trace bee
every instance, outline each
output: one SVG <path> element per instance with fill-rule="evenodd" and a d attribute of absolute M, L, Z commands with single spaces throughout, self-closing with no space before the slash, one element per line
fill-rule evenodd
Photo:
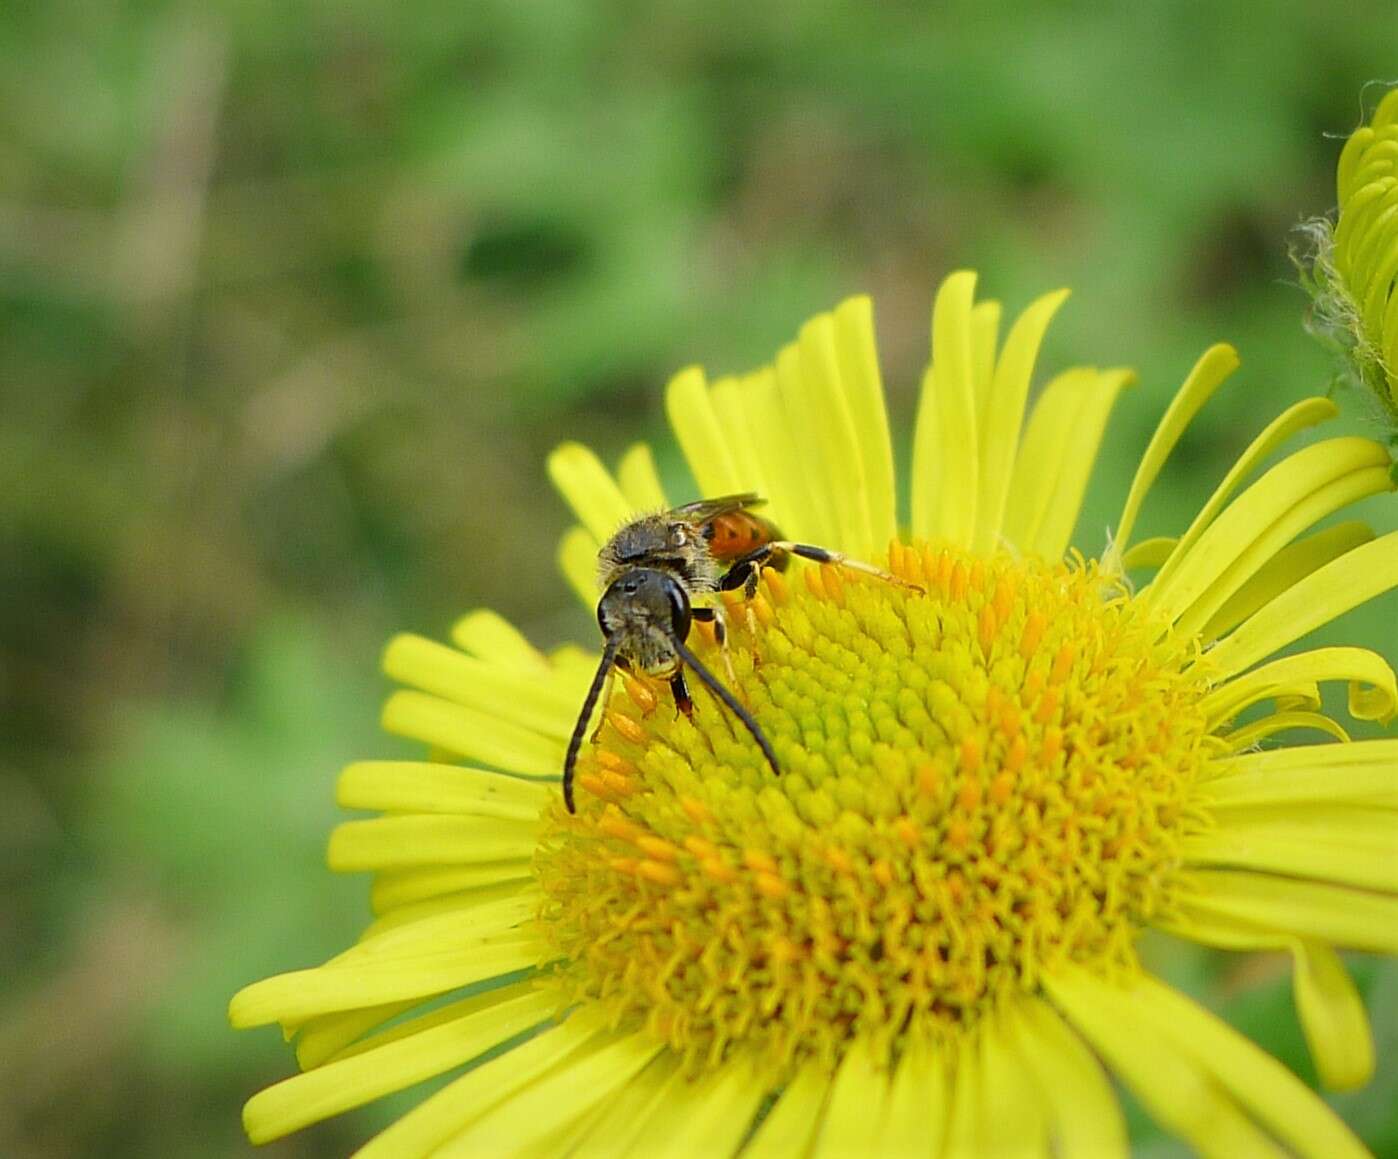
<path fill-rule="evenodd" d="M 753 511 L 765 501 L 753 492 L 694 502 L 668 511 L 640 516 L 619 529 L 599 551 L 599 585 L 603 590 L 596 614 L 604 639 L 601 661 L 586 696 L 567 749 L 563 772 L 563 795 L 568 812 L 575 812 L 573 782 L 577 758 L 599 696 L 606 702 L 616 668 L 668 681 L 677 710 L 691 717 L 694 709 L 685 674 L 686 667 L 745 726 L 775 774 L 781 774 L 774 750 L 752 715 L 686 644 L 694 621 L 712 623 L 730 685 L 736 681 L 727 645 L 727 623 L 722 605 L 696 606 L 695 598 L 742 589 L 746 601 L 755 597 L 762 568 L 783 569 L 791 556 L 849 568 L 921 591 L 884 570 L 821 547 L 786 540 L 774 523 Z"/>

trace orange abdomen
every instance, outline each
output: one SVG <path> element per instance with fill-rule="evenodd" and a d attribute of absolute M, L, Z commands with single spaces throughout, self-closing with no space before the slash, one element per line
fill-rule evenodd
<path fill-rule="evenodd" d="M 730 562 L 765 544 L 782 538 L 780 531 L 769 521 L 748 511 L 737 511 L 717 516 L 708 523 L 707 527 L 710 552 L 718 560 Z"/>

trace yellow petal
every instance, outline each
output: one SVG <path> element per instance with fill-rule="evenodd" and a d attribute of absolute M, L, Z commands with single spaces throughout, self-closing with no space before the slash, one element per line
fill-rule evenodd
<path fill-rule="evenodd" d="M 943 464 L 942 438 L 939 428 L 939 404 L 934 367 L 929 366 L 924 373 L 918 399 L 914 431 L 910 499 L 910 532 L 912 539 L 929 540 L 938 535 L 938 525 Z M 1003 485 L 1008 492 L 1008 477 Z"/>
<path fill-rule="evenodd" d="M 974 535 L 979 487 L 979 436 L 975 423 L 977 407 L 974 386 L 971 317 L 976 276 L 973 271 L 958 271 L 945 278 L 936 295 L 932 318 L 936 421 L 940 453 L 939 486 L 935 501 L 934 534 L 961 546 L 969 546 Z"/>
<path fill-rule="evenodd" d="M 1300 431 L 1335 417 L 1339 410 L 1329 398 L 1313 397 L 1293 405 L 1271 422 L 1241 455 L 1191 523 L 1185 534 L 1178 539 L 1176 555 L 1162 566 L 1157 582 L 1167 579 L 1179 563 L 1188 556 L 1204 530 L 1209 527 L 1241 484 L 1278 448 Z"/>
<path fill-rule="evenodd" d="M 1375 1073 L 1375 1054 L 1373 1036 L 1363 1001 L 1342 961 L 1331 947 L 1318 941 L 1296 940 L 1292 945 L 1295 966 L 1293 980 L 1296 1006 L 1307 1042 L 1323 1085 L 1334 1090 L 1354 1090 L 1366 1085 Z"/>
<path fill-rule="evenodd" d="M 632 1152 L 645 1159 L 690 1159 L 701 1156 L 728 1156 L 736 1154 L 766 1093 L 766 1087 L 751 1066 L 745 1062 L 730 1060 L 696 1080 L 671 1088 L 670 1097 L 648 1134 Z"/>
<path fill-rule="evenodd" d="M 834 545 L 857 558 L 868 558 L 873 549 L 872 532 L 867 503 L 868 493 L 861 450 L 841 376 L 834 318 L 829 314 L 821 314 L 807 322 L 800 331 L 798 346 L 800 370 L 807 394 L 807 405 L 815 431 L 838 534 Z"/>
<path fill-rule="evenodd" d="M 337 786 L 337 801 L 344 808 L 419 813 L 454 813 L 527 822 L 536 821 L 542 808 L 553 798 L 549 790 L 539 784 L 475 768 L 409 761 L 361 761 L 350 764 L 342 771 Z"/>
<path fill-rule="evenodd" d="M 1367 1151 L 1338 1116 L 1284 1066 L 1231 1027 L 1178 992 L 1147 976 L 1141 976 L 1131 988 L 1134 1003 L 1156 1031 L 1171 1038 L 1178 1047 L 1191 1053 L 1252 1115 L 1298 1153 L 1328 1159 L 1367 1156 Z"/>
<path fill-rule="evenodd" d="M 383 710 L 382 725 L 387 732 L 437 746 L 468 760 L 479 761 L 509 772 L 555 779 L 561 775 L 564 745 L 560 739 L 543 735 L 483 712 L 418 692 L 400 691 L 390 697 Z"/>
<path fill-rule="evenodd" d="M 440 896 L 513 882 L 522 882 L 530 877 L 530 859 L 526 857 L 472 864 L 447 864 L 381 872 L 377 874 L 371 887 L 370 899 L 371 907 L 376 914 Z"/>
<path fill-rule="evenodd" d="M 1237 870 L 1191 869 L 1180 873 L 1180 910 L 1187 917 L 1197 913 L 1206 919 L 1213 915 L 1235 919 L 1259 928 L 1283 932 L 1348 948 L 1371 950 L 1378 953 L 1398 954 L 1398 898 L 1326 883 L 1281 878 Z"/>
<path fill-rule="evenodd" d="M 1026 1159 L 1050 1154 L 1046 1115 L 1038 1088 L 1027 1073 L 1024 1062 L 1001 1020 L 987 1018 L 981 1038 L 981 1064 L 982 1124 L 980 1134 L 984 1153 L 990 1155 L 1022 1156 Z"/>
<path fill-rule="evenodd" d="M 467 1157 L 513 1154 L 538 1142 L 575 1120 L 626 1086 L 663 1048 L 659 1041 L 646 1034 L 609 1032 L 600 1038 L 601 1044 L 542 1076 L 498 1104 L 443 1143 L 433 1154 L 445 1159 L 450 1156 Z"/>
<path fill-rule="evenodd" d="M 743 1159 L 778 1159 L 805 1154 L 819 1127 L 827 1094 L 831 1081 L 817 1062 L 806 1063 L 784 1090 L 743 1153 Z"/>
<path fill-rule="evenodd" d="M 331 833 L 328 856 L 330 868 L 340 872 L 402 868 L 425 865 L 490 862 L 531 857 L 536 845 L 537 827 L 531 823 L 501 821 L 493 818 L 430 814 L 411 814 L 340 823 Z"/>
<path fill-rule="evenodd" d="M 1199 631 L 1204 640 L 1219 639 L 1272 600 L 1323 565 L 1374 538 L 1374 533 L 1365 523 L 1348 520 L 1285 547 L 1234 593 L 1207 621 Z"/>
<path fill-rule="evenodd" d="M 1383 657 L 1366 649 L 1350 647 L 1318 648 L 1273 661 L 1222 684 L 1203 699 L 1200 706 L 1212 726 L 1216 726 L 1264 699 L 1272 699 L 1301 683 L 1345 680 L 1351 682 L 1350 711 L 1361 719 L 1387 719 L 1398 707 L 1398 680 Z"/>
<path fill-rule="evenodd" d="M 621 1159 L 641 1142 L 640 1155 L 651 1141 L 648 1131 L 653 1119 L 660 1118 L 664 1124 L 671 1120 L 666 1110 L 675 1091 L 685 1084 L 678 1055 L 671 1051 L 662 1051 L 644 1070 L 609 1101 L 603 1114 L 579 1142 L 571 1159 Z"/>
<path fill-rule="evenodd" d="M 1221 384 L 1239 365 L 1237 354 L 1230 345 L 1218 344 L 1206 351 L 1193 368 L 1160 421 L 1135 474 L 1116 531 L 1113 549 L 1118 556 L 1127 550 L 1140 509 L 1149 490 L 1179 439 L 1198 412 Z M 1103 565 L 1110 568 L 1109 558 Z"/>
<path fill-rule="evenodd" d="M 1042 340 L 1049 323 L 1068 296 L 1068 290 L 1060 290 L 1038 298 L 1014 321 L 993 372 L 989 393 L 979 411 L 981 465 L 975 542 L 972 547 L 984 553 L 999 548 L 1010 484 L 1017 456 L 1031 377 Z"/>
<path fill-rule="evenodd" d="M 537 674 L 549 671 L 548 661 L 515 626 L 493 611 L 480 609 L 464 615 L 453 625 L 450 635 L 457 646 L 479 659 L 501 666 Z"/>
<path fill-rule="evenodd" d="M 979 1045 L 974 1036 L 962 1036 L 952 1048 L 953 1053 L 951 1102 L 943 1153 L 944 1159 L 975 1159 L 988 1153 L 982 1135 L 986 1094 L 982 1089 Z"/>
<path fill-rule="evenodd" d="M 564 534 L 558 547 L 558 562 L 565 579 L 584 604 L 590 609 L 595 607 L 600 593 L 598 585 L 598 555 L 601 544 L 585 528 L 575 527 Z"/>
<path fill-rule="evenodd" d="M 1322 732 L 1341 742 L 1348 742 L 1351 738 L 1344 728 L 1330 718 L 1319 713 L 1303 711 L 1285 711 L 1272 713 L 1225 735 L 1223 739 L 1234 752 L 1242 752 L 1256 747 L 1260 742 L 1281 732 L 1300 730 L 1313 730 Z"/>
<path fill-rule="evenodd" d="M 667 417 L 703 496 L 709 497 L 735 493 L 743 488 L 725 433 L 712 404 L 703 371 L 695 366 L 682 371 L 671 380 L 666 390 L 665 405 Z"/>
<path fill-rule="evenodd" d="M 600 1019 L 582 1017 L 581 1012 L 509 1052 L 467 1072 L 422 1102 L 356 1152 L 356 1159 L 398 1159 L 430 1153 L 458 1131 L 516 1093 L 531 1086 L 540 1076 L 589 1046 L 602 1029 Z"/>
<path fill-rule="evenodd" d="M 557 1006 L 557 998 L 526 983 L 497 990 L 454 1004 L 447 1016 L 368 1045 L 360 1051 L 274 1085 L 254 1096 L 245 1106 L 243 1116 L 249 1138 L 256 1144 L 272 1140 L 460 1065 L 550 1017 Z"/>
<path fill-rule="evenodd" d="M 1269 603 L 1218 644 L 1210 654 L 1211 665 L 1228 675 L 1246 668 L 1344 612 L 1398 585 L 1398 531 L 1357 547 L 1320 568 Z"/>
<path fill-rule="evenodd" d="M 766 446 L 765 432 L 754 426 L 748 417 L 748 400 L 746 396 L 752 382 L 751 376 L 742 378 L 729 376 L 715 382 L 708 392 L 717 419 L 725 435 L 730 453 L 734 461 L 738 492 L 752 491 L 770 500 L 763 459 Z"/>
<path fill-rule="evenodd" d="M 819 1136 L 812 1154 L 815 1159 L 825 1156 L 835 1159 L 858 1154 L 869 1145 L 872 1130 L 881 1119 L 888 1094 L 887 1073 L 880 1068 L 870 1042 L 857 1038 L 848 1048 L 832 1083 Z"/>
<path fill-rule="evenodd" d="M 666 510 L 670 505 L 666 499 L 649 445 L 644 443 L 637 443 L 630 447 L 623 456 L 618 466 L 617 477 L 620 488 L 626 501 L 634 512 Z"/>
<path fill-rule="evenodd" d="M 1034 408 L 1016 466 L 1004 522 L 1004 537 L 1024 552 L 1056 561 L 1066 550 L 1080 510 L 1083 497 L 1110 411 L 1119 392 L 1135 378 L 1127 370 L 1099 371 L 1080 368 L 1066 372 L 1050 383 Z"/>
<path fill-rule="evenodd" d="M 634 514 L 635 510 L 595 454 L 579 443 L 567 442 L 555 449 L 549 457 L 547 467 L 550 478 L 586 529 L 599 541 L 607 539 Z"/>
<path fill-rule="evenodd" d="M 792 443 L 799 470 L 804 474 L 804 488 L 808 501 L 804 511 L 804 519 L 816 544 L 839 548 L 840 525 L 836 517 L 836 505 L 830 482 L 830 464 L 826 461 L 825 444 L 819 433 L 820 416 L 816 413 L 806 378 L 799 346 L 793 342 L 779 350 L 775 364 L 775 379 L 782 406 L 784 431 Z"/>
<path fill-rule="evenodd" d="M 871 301 L 866 295 L 845 300 L 834 312 L 836 339 L 842 379 L 863 467 L 872 552 L 881 552 L 897 533 L 894 459 L 883 386 L 877 356 Z"/>
<path fill-rule="evenodd" d="M 483 939 L 474 944 L 400 959 L 372 959 L 287 973 L 257 982 L 237 993 L 230 1002 L 229 1017 L 233 1025 L 240 1028 L 280 1021 L 298 1022 L 323 1014 L 434 995 L 539 964 L 548 953 L 535 936 L 510 935 L 505 939 Z"/>
<path fill-rule="evenodd" d="M 531 896 L 530 910 L 537 910 L 540 898 L 533 891 L 533 882 L 516 880 L 495 883 L 452 894 L 426 899 L 397 907 L 380 915 L 361 932 L 361 942 L 376 938 L 381 934 L 407 926 L 413 926 L 427 919 L 462 914 L 499 901 Z"/>
<path fill-rule="evenodd" d="M 775 368 L 765 367 L 744 378 L 742 398 L 747 421 L 738 423 L 735 429 L 749 432 L 760 444 L 764 488 L 760 491 L 771 503 L 766 512 L 789 538 L 804 542 L 819 542 L 821 525 L 815 514 L 816 501 L 810 486 L 812 482 L 808 453 L 796 441 L 778 385 Z"/>
<path fill-rule="evenodd" d="M 1213 809 L 1243 806 L 1330 801 L 1373 802 L 1398 798 L 1398 739 L 1381 739 L 1338 745 L 1316 745 L 1284 748 L 1228 758 L 1226 774 L 1199 784 L 1195 789 Z"/>
<path fill-rule="evenodd" d="M 1018 1047 L 1041 1091 L 1057 1154 L 1065 1156 L 1094 1156 L 1100 1159 L 1125 1158 L 1129 1153 L 1125 1123 L 1119 1104 L 1107 1078 L 1093 1054 L 1050 1006 L 1038 999 L 1028 999 L 1012 1010 L 1009 1023 Z"/>
<path fill-rule="evenodd" d="M 1207 866 L 1230 866 L 1398 893 L 1398 819 L 1383 813 L 1351 809 L 1342 826 L 1334 812 L 1318 813 L 1295 807 L 1282 813 L 1258 816 L 1239 811 L 1219 812 L 1217 829 L 1185 837 L 1180 848 L 1185 863 Z"/>
<path fill-rule="evenodd" d="M 1330 439 L 1298 451 L 1269 470 L 1221 513 L 1174 568 L 1158 577 L 1143 594 L 1171 621 L 1180 621 L 1182 631 L 1196 632 L 1252 576 L 1295 537 L 1322 518 L 1359 499 L 1389 489 L 1387 451 L 1371 440 L 1355 437 Z"/>
<path fill-rule="evenodd" d="M 1139 987 L 1123 988 L 1099 980 L 1072 966 L 1043 979 L 1053 999 L 1161 1125 L 1188 1141 L 1204 1156 L 1234 1157 L 1282 1154 L 1219 1085 L 1213 1069 L 1146 1019 L 1134 1006 Z"/>
<path fill-rule="evenodd" d="M 891 1157 L 918 1156 L 929 1157 L 939 1155 L 949 1107 L 950 1095 L 945 1067 L 926 1043 L 914 1039 L 905 1050 L 898 1064 L 886 1104 L 882 1127 L 874 1153 Z"/>
<path fill-rule="evenodd" d="M 1170 556 L 1179 541 L 1175 538 L 1161 536 L 1141 541 L 1126 551 L 1122 558 L 1122 565 L 1125 570 L 1130 571 L 1146 568 L 1159 568 Z"/>
<path fill-rule="evenodd" d="M 296 1033 L 295 1049 L 298 1064 L 302 1070 L 309 1070 L 338 1055 L 368 1031 L 387 1022 L 419 1004 L 414 998 L 396 1002 L 315 1017 L 302 1023 Z"/>

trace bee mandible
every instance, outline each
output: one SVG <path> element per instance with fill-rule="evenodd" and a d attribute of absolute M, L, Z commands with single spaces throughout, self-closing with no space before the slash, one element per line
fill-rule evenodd
<path fill-rule="evenodd" d="M 884 570 L 821 547 L 786 540 L 774 524 L 752 510 L 765 502 L 756 493 L 742 493 L 693 503 L 636 518 L 619 529 L 599 551 L 599 586 L 604 590 L 596 612 L 604 640 L 602 656 L 568 745 L 563 772 L 563 796 L 569 812 L 575 812 L 573 782 L 578 754 L 599 696 L 605 701 L 616 668 L 668 681 L 677 709 L 690 717 L 694 711 L 684 671 L 687 667 L 747 729 L 775 774 L 781 774 L 774 749 L 749 711 L 686 644 L 693 621 L 712 623 L 730 685 L 736 681 L 727 645 L 727 622 L 722 605 L 696 606 L 695 598 L 741 589 L 747 601 L 755 597 L 762 568 L 783 569 L 791 555 L 862 572 L 896 584 L 921 590 Z"/>

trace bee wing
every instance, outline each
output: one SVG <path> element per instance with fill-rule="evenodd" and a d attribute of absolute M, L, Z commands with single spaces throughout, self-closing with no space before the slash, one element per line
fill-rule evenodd
<path fill-rule="evenodd" d="M 693 502 L 674 509 L 670 514 L 692 524 L 702 524 L 719 517 L 763 505 L 767 501 L 756 493 L 747 492 Z"/>

